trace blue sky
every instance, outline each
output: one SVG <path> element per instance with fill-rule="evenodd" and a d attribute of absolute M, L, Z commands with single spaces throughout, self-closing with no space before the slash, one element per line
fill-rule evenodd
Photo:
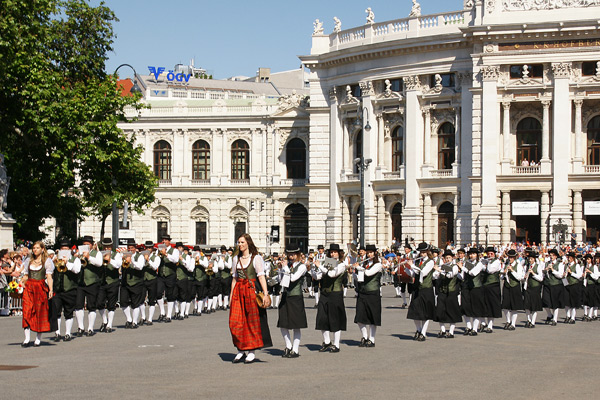
<path fill-rule="evenodd" d="M 309 54 L 314 20 L 318 18 L 324 22 L 325 34 L 333 31 L 333 17 L 337 16 L 342 21 L 342 30 L 365 24 L 365 9 L 370 6 L 375 14 L 375 22 L 379 22 L 408 17 L 412 4 L 412 0 L 374 0 L 364 1 L 354 0 L 338 1 L 316 0 L 294 1 L 285 0 L 229 1 L 225 0 L 217 1 L 184 0 L 172 1 L 144 0 L 105 0 L 106 5 L 113 9 L 120 21 L 113 26 L 117 37 L 106 68 L 111 73 L 119 64 L 128 63 L 134 66 L 138 73 L 148 74 L 148 66 L 163 66 L 171 70 L 176 63 L 186 64 L 194 57 L 196 66 L 204 68 L 217 79 L 238 75 L 254 76 L 259 67 L 269 67 L 273 72 L 297 68 L 301 65 L 297 55 Z M 463 0 L 420 0 L 423 15 L 463 9 Z M 121 69 L 119 74 L 123 77 L 129 74 L 126 69 Z"/>

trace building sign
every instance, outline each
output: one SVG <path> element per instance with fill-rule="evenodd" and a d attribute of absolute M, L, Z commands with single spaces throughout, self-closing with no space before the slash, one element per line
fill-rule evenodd
<path fill-rule="evenodd" d="M 584 204 L 584 213 L 586 216 L 591 215 L 600 215 L 600 201 L 585 201 Z"/>
<path fill-rule="evenodd" d="M 129 229 L 119 229 L 119 246 L 126 246 L 129 239 L 135 239 L 135 230 Z"/>
<path fill-rule="evenodd" d="M 169 70 L 166 76 L 166 80 L 172 83 L 185 81 L 187 83 L 192 75 L 190 74 L 176 73 L 175 74 L 173 70 Z M 160 67 L 148 66 L 151 75 L 155 76 L 155 81 L 158 81 L 160 75 L 165 71 L 165 67 Z"/>
<path fill-rule="evenodd" d="M 577 40 L 566 40 L 544 41 L 513 43 L 502 43 L 498 45 L 499 51 L 526 50 L 539 49 L 583 48 L 596 47 L 600 47 L 600 39 L 579 39 Z"/>
<path fill-rule="evenodd" d="M 539 215 L 539 202 L 535 201 L 522 201 L 518 202 L 512 202 L 512 216 L 535 216 Z"/>

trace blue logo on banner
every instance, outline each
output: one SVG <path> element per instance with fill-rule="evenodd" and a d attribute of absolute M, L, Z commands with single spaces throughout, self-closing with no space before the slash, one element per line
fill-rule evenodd
<path fill-rule="evenodd" d="M 183 81 L 188 82 L 192 74 L 185 74 L 179 73 L 175 74 L 173 70 L 169 70 L 168 74 L 166 76 L 167 81 L 173 82 L 174 81 L 181 82 Z M 154 76 L 156 81 L 158 81 L 159 76 L 165 71 L 165 67 L 159 67 L 157 68 L 153 66 L 148 66 L 150 73 Z"/>

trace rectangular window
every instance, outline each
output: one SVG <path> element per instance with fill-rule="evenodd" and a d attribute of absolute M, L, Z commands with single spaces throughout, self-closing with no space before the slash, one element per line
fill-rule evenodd
<path fill-rule="evenodd" d="M 585 76 L 593 76 L 597 74 L 597 71 L 600 67 L 600 62 L 597 62 L 593 61 L 591 62 L 583 62 L 582 65 L 582 75 Z"/>
<path fill-rule="evenodd" d="M 519 79 L 527 77 L 528 78 L 543 78 L 543 64 L 528 64 L 524 65 L 510 65 L 510 79 Z"/>
<path fill-rule="evenodd" d="M 438 74 L 441 78 L 441 83 L 442 87 L 447 87 L 451 88 L 455 86 L 455 82 L 454 75 L 453 73 L 449 73 L 447 74 Z M 431 80 L 430 85 L 431 87 L 435 87 L 437 84 L 436 80 L 436 76 L 435 74 L 431 76 Z"/>
<path fill-rule="evenodd" d="M 196 242 L 194 243 L 201 245 L 206 245 L 207 243 L 207 223 L 204 221 L 199 221 L 197 222 L 196 223 Z"/>
<path fill-rule="evenodd" d="M 168 234 L 168 222 L 164 222 L 161 221 L 157 222 L 157 243 L 159 243 L 163 240 L 162 239 L 163 236 Z"/>

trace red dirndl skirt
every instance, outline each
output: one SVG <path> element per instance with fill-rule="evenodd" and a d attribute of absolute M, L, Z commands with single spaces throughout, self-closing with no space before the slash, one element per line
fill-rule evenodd
<path fill-rule="evenodd" d="M 28 279 L 25 284 L 23 294 L 22 306 L 23 308 L 23 313 L 22 328 L 29 328 L 35 332 L 50 332 L 49 312 L 48 297 L 49 289 L 44 280 Z"/>
<path fill-rule="evenodd" d="M 237 349 L 241 351 L 248 350 L 253 350 L 264 347 L 259 313 L 254 286 L 248 279 L 238 279 L 231 295 L 229 323 L 229 327 L 231 332 L 233 343 Z"/>

